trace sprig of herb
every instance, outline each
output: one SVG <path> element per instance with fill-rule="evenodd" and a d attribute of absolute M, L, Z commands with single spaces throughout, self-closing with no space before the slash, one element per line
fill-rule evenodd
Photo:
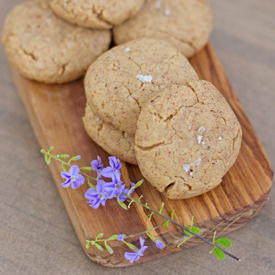
<path fill-rule="evenodd" d="M 62 168 L 61 176 L 66 180 L 61 184 L 65 188 L 69 188 L 76 189 L 82 185 L 86 178 L 89 188 L 84 195 L 88 201 L 88 205 L 95 209 L 105 205 L 107 200 L 116 199 L 118 203 L 123 209 L 128 210 L 133 203 L 141 206 L 149 211 L 148 219 L 151 221 L 153 215 L 157 215 L 165 219 L 162 223 L 154 227 L 149 228 L 145 231 L 130 235 L 122 234 L 115 234 L 107 238 L 103 238 L 103 233 L 98 234 L 94 240 L 86 240 L 86 247 L 87 249 L 93 246 L 102 251 L 106 250 L 112 255 L 114 251 L 110 243 L 114 241 L 119 241 L 125 244 L 132 252 L 125 252 L 125 258 L 132 263 L 140 259 L 147 248 L 145 241 L 141 236 L 147 235 L 150 240 L 154 242 L 159 249 L 164 249 L 164 243 L 151 233 L 163 226 L 169 226 L 169 223 L 173 224 L 182 229 L 186 237 L 176 245 L 180 247 L 192 238 L 196 237 L 211 246 L 210 254 L 214 253 L 218 259 L 224 259 L 226 254 L 237 261 L 239 258 L 225 250 L 224 247 L 231 247 L 231 241 L 226 238 L 222 238 L 216 239 L 216 232 L 214 232 L 212 242 L 200 235 L 201 231 L 198 227 L 194 226 L 194 216 L 189 226 L 182 225 L 174 220 L 175 212 L 173 209 L 169 218 L 162 213 L 166 204 L 162 203 L 159 210 L 152 209 L 147 202 L 143 203 L 143 195 L 140 195 L 137 199 L 132 196 L 133 192 L 143 184 L 143 179 L 135 183 L 131 183 L 131 187 L 128 189 L 121 179 L 121 170 L 122 165 L 119 159 L 115 157 L 109 157 L 109 166 L 104 168 L 100 157 L 92 161 L 90 166 L 80 167 L 71 163 L 81 159 L 81 156 L 74 156 L 70 158 L 68 154 L 56 155 L 52 153 L 55 148 L 52 147 L 47 151 L 42 148 L 41 152 L 44 156 L 45 161 L 49 166 L 52 160 L 59 162 Z M 140 245 L 139 249 L 127 240 L 136 238 L 139 237 Z M 91 176 L 88 172 L 97 172 L 97 177 Z M 96 182 L 95 186 L 91 181 Z"/>

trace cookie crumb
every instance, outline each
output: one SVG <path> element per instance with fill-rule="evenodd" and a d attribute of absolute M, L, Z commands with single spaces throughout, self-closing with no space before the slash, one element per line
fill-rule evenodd
<path fill-rule="evenodd" d="M 192 128 L 192 126 L 188 126 L 188 130 L 191 130 Z"/>
<path fill-rule="evenodd" d="M 136 78 L 140 80 L 140 81 L 144 83 L 146 82 L 150 83 L 148 82 L 152 82 L 152 78 L 153 79 L 151 75 L 142 75 L 138 74 L 140 75 L 136 75 Z"/>

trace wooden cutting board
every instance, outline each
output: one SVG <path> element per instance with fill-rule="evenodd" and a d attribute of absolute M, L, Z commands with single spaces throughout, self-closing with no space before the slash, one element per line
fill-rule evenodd
<path fill-rule="evenodd" d="M 242 227 L 261 212 L 267 201 L 271 190 L 273 173 L 270 163 L 256 135 L 227 79 L 223 70 L 210 44 L 190 61 L 201 78 L 212 82 L 224 95 L 232 107 L 241 123 L 243 131 L 243 140 L 240 154 L 236 163 L 217 188 L 201 196 L 186 200 L 171 201 L 167 199 L 146 182 L 138 192 L 143 194 L 145 199 L 152 208 L 159 209 L 162 201 L 165 202 L 164 214 L 169 215 L 172 209 L 176 210 L 175 220 L 182 224 L 188 225 L 193 215 L 197 225 L 201 227 L 204 236 L 211 238 L 213 231 L 217 231 L 219 236 Z M 63 85 L 46 85 L 25 79 L 12 69 L 13 77 L 18 90 L 26 108 L 33 127 L 42 148 L 48 149 L 52 145 L 56 148 L 55 153 L 67 153 L 71 155 L 83 155 L 79 165 L 87 166 L 97 155 L 101 155 L 106 165 L 108 155 L 89 138 L 85 132 L 81 119 L 84 114 L 85 99 L 82 80 Z M 59 185 L 62 181 L 60 174 L 61 170 L 58 164 L 53 162 L 50 167 L 54 180 L 59 191 L 78 237 L 85 252 L 90 259 L 102 265 L 109 267 L 120 267 L 129 265 L 123 255 L 127 248 L 119 242 L 114 243 L 115 253 L 111 255 L 93 248 L 85 249 L 85 239 L 93 239 L 99 233 L 103 232 L 106 237 L 116 233 L 122 233 L 131 234 L 143 231 L 150 226 L 159 224 L 164 220 L 154 215 L 150 223 L 147 218 L 147 213 L 142 208 L 132 205 L 131 209 L 126 211 L 119 207 L 115 201 L 109 201 L 106 207 L 94 210 L 85 203 L 84 193 L 88 188 L 86 184 L 75 191 L 68 189 L 64 189 Z M 149 248 L 138 263 L 154 259 L 181 250 L 176 248 L 176 244 L 183 236 L 181 231 L 172 225 L 168 227 L 163 227 L 156 232 L 166 245 L 164 250 L 157 249 L 153 243 L 148 241 Z M 130 179 L 135 182 L 143 177 L 137 167 L 123 163 L 123 178 L 126 182 Z M 200 240 L 194 239 L 186 244 L 185 248 L 200 244 Z M 233 243 L 232 252 L 236 253 Z"/>

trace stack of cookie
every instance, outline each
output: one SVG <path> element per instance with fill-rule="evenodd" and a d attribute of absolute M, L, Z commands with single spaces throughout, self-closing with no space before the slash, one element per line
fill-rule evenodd
<path fill-rule="evenodd" d="M 115 155 L 129 163 L 138 165 L 144 177 L 161 192 L 165 193 L 171 199 L 189 198 L 206 192 L 218 185 L 225 174 L 234 163 L 239 152 L 241 141 L 241 130 L 240 125 L 233 111 L 221 94 L 211 83 L 198 80 L 198 76 L 186 58 L 182 53 L 166 41 L 149 38 L 143 38 L 126 43 L 114 48 L 101 55 L 89 68 L 85 77 L 85 89 L 87 100 L 86 113 L 83 119 L 85 128 L 90 137 L 110 154 Z"/>
<path fill-rule="evenodd" d="M 9 59 L 23 76 L 46 83 L 64 83 L 80 78 L 87 72 L 85 79 L 85 89 L 87 100 L 85 115 L 83 119 L 86 131 L 93 140 L 110 154 L 114 155 L 127 162 L 138 165 L 145 178 L 161 192 L 165 193 L 171 199 L 189 198 L 206 192 L 218 185 L 225 174 L 236 160 L 241 145 L 241 129 L 237 119 L 227 102 L 211 83 L 199 80 L 197 75 L 187 59 L 202 49 L 208 41 L 212 28 L 212 12 L 205 0 L 34 0 L 15 7 L 7 17 L 3 30 L 2 41 Z M 118 46 L 108 51 L 111 40 L 112 28 L 114 41 Z"/>
<path fill-rule="evenodd" d="M 5 22 L 2 35 L 2 42 L 10 62 L 14 65 L 23 76 L 35 80 L 47 83 L 63 83 L 72 81 L 82 77 L 85 73 L 88 67 L 100 54 L 109 49 L 111 38 L 111 30 L 112 26 L 121 23 L 137 13 L 145 0 L 129 0 L 125 1 L 111 0 L 89 0 L 85 1 L 81 0 L 33 0 L 21 4 L 15 7 L 8 15 Z"/>
<path fill-rule="evenodd" d="M 212 29 L 212 15 L 211 10 L 205 0 L 124 0 L 32 0 L 16 6 L 9 14 L 5 22 L 2 37 L 2 42 L 10 61 L 24 77 L 47 83 L 65 83 L 78 79 L 84 75 L 89 65 L 101 54 L 109 49 L 112 34 L 111 29 L 113 30 L 115 44 L 121 44 L 141 37 L 152 37 L 168 41 L 181 51 L 183 55 L 190 57 L 201 49 L 207 42 Z"/>

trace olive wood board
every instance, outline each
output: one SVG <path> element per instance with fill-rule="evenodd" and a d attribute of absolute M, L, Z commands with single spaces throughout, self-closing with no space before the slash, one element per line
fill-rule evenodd
<path fill-rule="evenodd" d="M 207 45 L 204 49 L 190 60 L 200 78 L 210 81 L 217 87 L 229 102 L 236 114 L 241 124 L 243 132 L 243 139 L 240 154 L 235 164 L 225 176 L 221 184 L 210 192 L 197 197 L 185 200 L 168 200 L 146 181 L 138 191 L 136 196 L 143 194 L 144 200 L 154 209 L 160 209 L 161 202 L 165 203 L 163 214 L 170 215 L 172 210 L 176 211 L 175 220 L 180 223 L 188 226 L 193 216 L 196 224 L 201 228 L 203 236 L 210 238 L 215 230 L 219 236 L 238 229 L 260 214 L 266 204 L 271 190 L 273 173 L 270 163 L 254 130 L 247 118 L 217 58 L 211 45 Z M 87 136 L 82 123 L 85 105 L 85 97 L 82 79 L 71 83 L 60 85 L 48 85 L 29 80 L 21 76 L 12 66 L 13 76 L 17 89 L 26 108 L 35 133 L 42 148 L 48 149 L 51 145 L 55 147 L 55 153 L 63 153 L 82 156 L 79 165 L 86 166 L 100 154 L 106 166 L 108 162 L 108 154 L 98 146 Z M 111 255 L 107 252 L 101 252 L 93 247 L 86 250 L 85 246 L 86 240 L 95 238 L 101 231 L 106 236 L 119 233 L 132 234 L 143 231 L 162 222 L 162 218 L 154 215 L 150 222 L 147 217 L 149 213 L 141 207 L 133 204 L 127 212 L 119 206 L 115 200 L 108 201 L 105 207 L 94 210 L 87 205 L 84 194 L 88 187 L 86 183 L 76 190 L 61 188 L 62 179 L 60 176 L 61 166 L 54 162 L 50 165 L 50 169 L 76 233 L 85 252 L 90 259 L 106 267 L 121 267 L 131 265 L 124 257 L 124 252 L 130 250 L 120 242 L 113 243 L 115 253 Z M 152 241 L 147 241 L 148 249 L 138 263 L 155 259 L 202 243 L 197 239 L 191 239 L 183 248 L 176 248 L 176 243 L 184 238 L 183 232 L 171 224 L 167 227 L 162 227 L 153 233 L 165 243 L 165 248 L 161 250 L 157 249 Z M 138 167 L 123 163 L 122 174 L 125 182 L 131 181 L 135 182 L 143 178 Z M 138 246 L 138 238 L 132 241 Z"/>

